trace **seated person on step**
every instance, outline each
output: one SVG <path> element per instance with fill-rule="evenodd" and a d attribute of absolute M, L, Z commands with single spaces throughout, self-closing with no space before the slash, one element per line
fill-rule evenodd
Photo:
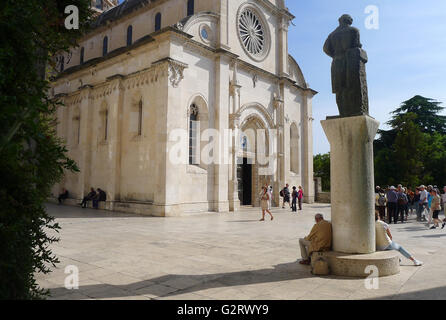
<path fill-rule="evenodd" d="M 398 251 L 405 257 L 413 262 L 415 266 L 420 266 L 424 263 L 418 260 L 417 260 L 408 252 L 401 246 L 397 243 L 393 241 L 392 234 L 391 234 L 389 225 L 380 219 L 379 213 L 375 213 L 375 219 L 376 241 L 376 247 L 377 251 L 385 251 L 394 250 Z"/>
<path fill-rule="evenodd" d="M 59 194 L 58 199 L 58 203 L 61 204 L 62 204 L 62 202 L 68 198 L 69 194 L 68 189 L 67 191 L 64 187 L 61 194 Z"/>
<path fill-rule="evenodd" d="M 106 192 L 99 188 L 96 190 L 98 191 L 96 195 L 93 200 L 93 208 L 98 209 L 99 207 L 99 202 L 102 201 L 106 201 Z"/>
<path fill-rule="evenodd" d="M 316 223 L 313 227 L 309 235 L 303 239 L 300 239 L 299 242 L 301 250 L 302 260 L 298 263 L 308 265 L 311 263 L 310 259 L 312 252 L 326 251 L 330 251 L 332 243 L 332 228 L 331 223 L 325 220 L 322 214 L 319 213 L 315 215 L 315 219 Z"/>

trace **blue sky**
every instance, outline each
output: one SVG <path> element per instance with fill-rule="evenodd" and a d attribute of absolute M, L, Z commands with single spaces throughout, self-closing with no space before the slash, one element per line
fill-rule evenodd
<path fill-rule="evenodd" d="M 326 116 L 338 114 L 335 97 L 331 92 L 330 67 L 331 59 L 323 53 L 322 48 L 327 35 L 338 26 L 337 18 L 346 12 L 353 17 L 355 26 L 361 30 L 361 41 L 368 54 L 367 74 L 369 90 L 370 115 L 381 122 L 381 128 L 388 128 L 385 124 L 390 118 L 389 112 L 393 111 L 402 102 L 418 94 L 441 101 L 446 108 L 446 0 L 378 0 L 374 1 L 354 0 L 319 0 L 303 1 L 289 0 L 285 2 L 289 9 L 296 17 L 289 29 L 289 50 L 299 63 L 310 86 L 320 93 L 313 99 L 314 129 L 314 154 L 329 152 L 329 145 L 320 123 Z M 368 5 L 375 5 L 379 10 L 379 30 L 367 29 L 364 24 L 367 17 L 365 10 Z"/>

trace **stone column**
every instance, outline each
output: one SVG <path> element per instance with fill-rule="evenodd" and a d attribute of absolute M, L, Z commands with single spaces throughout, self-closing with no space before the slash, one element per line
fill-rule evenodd
<path fill-rule="evenodd" d="M 228 166 L 229 152 L 227 142 L 225 140 L 224 131 L 229 128 L 229 95 L 230 87 L 228 79 L 230 73 L 229 68 L 230 64 L 228 59 L 224 55 L 220 55 L 215 60 L 215 101 L 214 110 L 215 114 L 214 123 L 214 127 L 219 133 L 219 138 L 215 145 L 214 155 L 216 162 L 213 166 L 214 170 L 214 210 L 217 212 L 229 212 L 229 196 L 228 198 L 229 183 L 228 179 L 229 173 L 229 164 Z"/>
<path fill-rule="evenodd" d="M 320 121 L 331 146 L 331 194 L 333 237 L 333 250 L 337 252 L 357 254 L 364 254 L 376 252 L 375 238 L 374 201 L 374 173 L 373 150 L 373 141 L 379 127 L 379 122 L 368 116 L 355 116 L 357 117 L 338 118 Z"/>
<path fill-rule="evenodd" d="M 303 154 L 302 173 L 302 180 L 304 192 L 304 202 L 310 204 L 314 203 L 315 199 L 313 174 L 314 170 L 313 163 L 313 126 L 312 107 L 311 96 L 309 92 L 303 92 L 303 97 L 304 103 L 303 103 L 302 126 L 303 124 L 302 145 L 301 150 Z"/>

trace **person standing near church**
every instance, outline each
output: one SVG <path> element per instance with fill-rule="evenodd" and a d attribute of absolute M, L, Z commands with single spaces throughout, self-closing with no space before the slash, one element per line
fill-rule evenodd
<path fill-rule="evenodd" d="M 286 184 L 286 185 L 282 191 L 281 190 L 281 195 L 283 198 L 283 204 L 282 209 L 285 209 L 285 203 L 289 203 L 288 204 L 291 209 L 290 195 L 289 186 L 289 184 Z"/>
<path fill-rule="evenodd" d="M 298 189 L 294 186 L 293 185 L 293 190 L 291 194 L 292 200 L 292 212 L 297 212 L 297 203 L 298 193 L 296 189 Z"/>
<path fill-rule="evenodd" d="M 397 207 L 398 195 L 394 186 L 391 186 L 386 195 L 387 199 L 388 213 L 388 218 L 389 224 L 392 224 L 392 218 L 396 224 L 397 222 Z"/>
<path fill-rule="evenodd" d="M 303 195 L 303 190 L 302 186 L 299 186 L 298 194 L 298 198 L 299 210 L 302 211 L 302 204 L 304 193 Z"/>

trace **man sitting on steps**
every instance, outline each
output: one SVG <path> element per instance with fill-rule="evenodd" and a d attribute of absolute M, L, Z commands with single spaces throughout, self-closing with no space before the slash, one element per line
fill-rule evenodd
<path fill-rule="evenodd" d="M 322 214 L 319 213 L 315 215 L 315 219 L 316 223 L 313 227 L 309 235 L 303 239 L 300 239 L 299 242 L 301 250 L 302 260 L 298 262 L 301 264 L 308 265 L 311 263 L 310 259 L 312 252 L 326 251 L 330 251 L 332 243 L 332 228 L 331 223 L 325 220 Z"/>

